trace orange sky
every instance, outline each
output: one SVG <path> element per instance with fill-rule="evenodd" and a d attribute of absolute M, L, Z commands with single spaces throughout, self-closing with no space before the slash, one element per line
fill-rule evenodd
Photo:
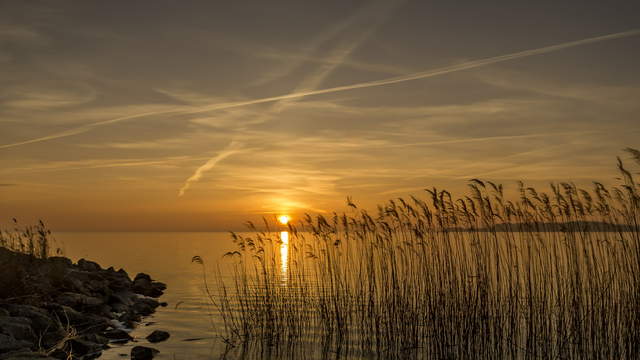
<path fill-rule="evenodd" d="M 503 1 L 489 4 L 382 0 L 349 2 L 243 2 L 239 4 L 161 1 L 115 4 L 96 1 L 43 3 L 2 2 L 0 13 L 0 225 L 15 217 L 27 222 L 41 217 L 55 230 L 190 231 L 239 229 L 245 220 L 274 215 L 344 210 L 347 195 L 366 208 L 393 197 L 422 193 L 422 188 L 436 186 L 462 195 L 469 178 L 490 179 L 514 188 L 518 178 L 540 187 L 551 181 L 573 180 L 586 186 L 592 181 L 615 182 L 615 159 L 624 147 L 639 147 L 640 36 L 635 32 L 604 39 L 596 37 L 640 28 L 637 2 L 538 1 L 525 4 Z M 590 43 L 570 44 L 588 38 Z"/>

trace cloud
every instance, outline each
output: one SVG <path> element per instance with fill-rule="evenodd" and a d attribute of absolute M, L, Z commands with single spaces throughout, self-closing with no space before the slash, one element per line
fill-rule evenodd
<path fill-rule="evenodd" d="M 233 141 L 223 149 L 215 156 L 211 158 L 204 164 L 198 168 L 196 170 L 193 175 L 186 180 L 183 186 L 179 189 L 178 193 L 178 197 L 182 197 L 190 187 L 192 183 L 199 181 L 202 177 L 204 173 L 210 170 L 217 164 L 224 159 L 234 154 L 239 152 L 241 148 L 241 144 L 237 142 Z"/>
<path fill-rule="evenodd" d="M 482 59 L 474 60 L 431 70 L 390 78 L 317 90 L 300 91 L 282 95 L 248 100 L 213 104 L 206 106 L 194 107 L 176 107 L 169 109 L 129 115 L 84 125 L 76 128 L 46 136 L 14 143 L 0 145 L 0 149 L 7 148 L 80 134 L 94 128 L 124 121 L 142 118 L 155 115 L 184 114 L 194 114 L 243 107 L 253 105 L 300 98 L 317 95 L 382 86 L 433 77 L 485 66 L 526 57 L 544 54 L 584 45 L 639 35 L 640 29 L 632 30 L 599 36 L 533 49 Z"/>
<path fill-rule="evenodd" d="M 44 89 L 41 85 L 32 89 L 24 88 L 17 88 L 7 92 L 0 91 L 0 98 L 5 99 L 2 103 L 4 106 L 16 108 L 29 109 L 43 109 L 79 105 L 87 103 L 96 98 L 96 91 L 89 86 L 84 85 L 80 86 L 76 85 L 76 88 L 58 89 Z"/>
<path fill-rule="evenodd" d="M 160 166 L 174 165 L 183 162 L 203 160 L 207 158 L 200 157 L 176 156 L 175 157 L 161 158 L 108 159 L 94 159 L 66 161 L 55 161 L 38 164 L 31 164 L 28 166 L 2 169 L 0 172 L 10 173 L 21 172 L 28 172 L 26 173 L 45 171 L 62 171 L 88 169 L 109 168 L 137 167 Z"/>

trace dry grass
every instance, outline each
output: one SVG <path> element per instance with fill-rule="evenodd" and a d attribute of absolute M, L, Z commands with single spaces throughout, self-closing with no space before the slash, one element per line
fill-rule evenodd
<path fill-rule="evenodd" d="M 51 235 L 51 231 L 47 228 L 42 220 L 38 221 L 35 225 L 20 226 L 17 220 L 14 217 L 12 229 L 0 229 L 0 248 L 5 248 L 15 252 L 31 255 L 38 258 L 44 259 L 50 256 L 61 254 L 62 250 L 54 245 L 54 241 Z"/>
<path fill-rule="evenodd" d="M 470 195 L 455 199 L 447 190 L 428 189 L 428 201 L 416 198 L 391 200 L 372 215 L 350 203 L 351 213 L 307 218 L 298 224 L 289 226 L 289 245 L 282 244 L 278 232 L 270 230 L 268 222 L 250 236 L 231 235 L 239 250 L 229 254 L 235 267 L 231 279 L 220 275 L 210 297 L 224 319 L 224 339 L 231 346 L 258 348 L 261 354 L 314 357 L 347 355 L 356 357 L 457 359 L 462 358 L 610 359 L 615 358 L 635 359 L 640 357 L 640 233 L 639 229 L 640 191 L 631 173 L 618 161 L 622 184 L 610 189 L 597 182 L 589 192 L 570 183 L 552 184 L 548 193 L 521 185 L 518 200 L 506 200 L 501 185 L 474 179 L 469 183 Z M 286 257 L 286 268 L 280 262 Z"/>

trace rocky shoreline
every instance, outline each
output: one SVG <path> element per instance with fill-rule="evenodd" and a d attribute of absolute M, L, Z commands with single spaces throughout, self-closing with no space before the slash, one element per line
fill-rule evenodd
<path fill-rule="evenodd" d="M 82 259 L 75 263 L 64 257 L 53 257 L 42 259 L 0 248 L 0 360 L 21 359 L 89 359 L 96 358 L 113 343 L 124 343 L 133 339 L 127 333 L 145 317 L 152 314 L 158 306 L 167 306 L 157 300 L 166 288 L 165 284 L 153 280 L 149 275 L 140 272 L 132 280 L 124 269 L 104 269 L 97 263 Z M 131 359 L 150 359 L 156 354 L 156 350 L 142 346 L 135 346 L 131 352 Z M 169 336 L 167 332 L 155 331 L 149 342 L 165 340 Z"/>

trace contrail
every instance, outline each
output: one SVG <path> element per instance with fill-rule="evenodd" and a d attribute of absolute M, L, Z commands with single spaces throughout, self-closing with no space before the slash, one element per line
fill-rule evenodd
<path fill-rule="evenodd" d="M 474 68 L 526 57 L 543 54 L 588 44 L 610 40 L 640 35 L 640 28 L 628 31 L 605 35 L 534 49 L 498 56 L 470 61 L 444 67 L 411 74 L 395 77 L 373 81 L 318 90 L 304 91 L 277 96 L 245 101 L 210 105 L 193 110 L 187 113 L 197 113 L 245 106 L 282 100 L 352 90 L 387 85 L 409 81 L 428 78 Z"/>
<path fill-rule="evenodd" d="M 223 149 L 215 156 L 210 159 L 196 170 L 193 175 L 186 180 L 183 186 L 179 189 L 178 196 L 179 197 L 183 196 L 193 182 L 200 180 L 205 172 L 210 170 L 218 163 L 222 160 L 240 151 L 240 144 L 233 140 L 230 144 Z"/>
<path fill-rule="evenodd" d="M 69 136 L 84 132 L 94 127 L 154 115 L 162 115 L 175 112 L 189 114 L 206 112 L 240 107 L 316 95 L 366 88 L 381 86 L 428 78 L 503 62 L 531 56 L 539 55 L 579 46 L 616 39 L 635 36 L 640 34 L 640 29 L 631 30 L 599 36 L 533 49 L 487 58 L 469 61 L 458 64 L 425 71 L 401 76 L 366 82 L 317 90 L 301 91 L 283 95 L 244 101 L 214 104 L 186 111 L 182 109 L 158 111 L 132 115 L 90 124 L 47 136 L 11 144 L 0 145 L 0 149 L 7 148 Z"/>

